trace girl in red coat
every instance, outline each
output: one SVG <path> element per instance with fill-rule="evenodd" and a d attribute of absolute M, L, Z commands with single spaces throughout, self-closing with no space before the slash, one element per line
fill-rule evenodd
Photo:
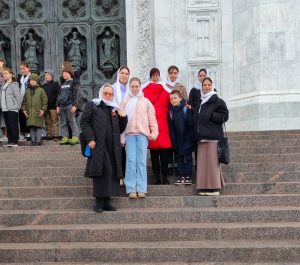
<path fill-rule="evenodd" d="M 168 172 L 168 162 L 169 150 L 172 146 L 170 141 L 168 124 L 169 100 L 170 89 L 165 86 L 160 80 L 160 71 L 156 68 L 152 68 L 150 72 L 150 81 L 144 85 L 143 93 L 145 97 L 149 99 L 154 106 L 156 114 L 156 118 L 158 123 L 158 127 L 159 133 L 158 137 L 155 141 L 149 142 L 148 147 L 150 151 L 152 166 L 155 177 L 155 184 L 170 184 L 167 178 Z"/>

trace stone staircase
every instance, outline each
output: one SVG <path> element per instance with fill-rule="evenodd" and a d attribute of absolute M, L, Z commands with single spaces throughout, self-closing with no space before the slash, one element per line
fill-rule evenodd
<path fill-rule="evenodd" d="M 93 264 L 107 265 L 118 264 L 133 265 L 137 264 L 146 265 L 162 264 L 181 265 L 273 265 L 277 264 L 300 265 L 300 131 L 271 131 L 269 132 L 250 132 L 230 133 L 230 140 L 232 164 L 222 167 L 227 184 L 219 197 L 201 197 L 196 195 L 195 186 L 185 187 L 172 185 L 162 186 L 149 186 L 149 192 L 146 199 L 128 200 L 123 189 L 121 196 L 113 199 L 113 204 L 119 211 L 97 214 L 92 211 L 93 201 L 90 180 L 82 177 L 86 160 L 79 154 L 79 146 L 59 146 L 50 142 L 40 147 L 22 146 L 15 148 L 0 147 L 0 264 L 41 264 L 45 265 L 56 264 L 74 265 Z"/>

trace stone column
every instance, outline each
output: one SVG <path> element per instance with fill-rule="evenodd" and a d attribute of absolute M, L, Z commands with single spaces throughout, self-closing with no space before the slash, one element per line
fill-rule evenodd
<path fill-rule="evenodd" d="M 138 76 L 143 83 L 148 79 L 149 71 L 154 65 L 154 51 L 153 28 L 153 0 L 126 0 L 126 17 L 127 39 L 127 60 L 129 68 L 132 70 L 131 75 Z"/>
<path fill-rule="evenodd" d="M 230 122 L 228 126 L 230 130 L 275 130 L 300 129 L 300 87 L 299 83 L 300 79 L 300 58 L 299 45 L 296 40 L 299 39 L 299 25 L 300 3 L 296 0 L 274 0 L 270 1 L 260 0 L 233 0 L 233 73 L 234 79 L 232 85 L 230 95 Z"/>

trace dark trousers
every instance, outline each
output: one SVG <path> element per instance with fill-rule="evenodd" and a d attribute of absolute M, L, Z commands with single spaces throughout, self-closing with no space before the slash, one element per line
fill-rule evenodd
<path fill-rule="evenodd" d="M 29 129 L 27 128 L 26 123 L 27 119 L 24 113 L 22 112 L 24 111 L 19 111 L 19 115 L 18 119 L 19 119 L 20 130 L 21 134 L 29 133 Z"/>
<path fill-rule="evenodd" d="M 4 117 L 7 130 L 7 133 L 8 143 L 18 144 L 19 134 L 18 115 L 18 112 L 10 111 L 6 111 L 2 113 L 4 113 Z"/>
<path fill-rule="evenodd" d="M 153 150 L 155 149 L 150 149 L 151 160 L 153 172 L 155 176 L 155 180 L 158 181 L 162 180 L 161 179 L 160 176 L 160 172 L 163 176 L 163 178 L 167 178 L 168 170 L 168 169 L 169 149 L 159 149 Z"/>
<path fill-rule="evenodd" d="M 190 177 L 191 179 L 192 173 L 193 161 L 192 157 L 192 153 L 191 153 L 187 155 L 178 155 L 177 153 L 177 165 L 178 175 L 181 177 Z"/>

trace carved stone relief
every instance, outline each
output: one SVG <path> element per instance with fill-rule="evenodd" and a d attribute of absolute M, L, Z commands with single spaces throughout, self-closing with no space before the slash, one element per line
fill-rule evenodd
<path fill-rule="evenodd" d="M 136 5 L 137 9 L 137 14 L 138 36 L 137 51 L 138 65 L 139 75 L 142 81 L 146 81 L 149 75 L 149 71 L 153 65 L 154 61 L 153 54 L 152 31 L 151 17 L 152 13 L 152 1 L 144 0 L 138 0 Z"/>
<path fill-rule="evenodd" d="M 9 66 L 11 66 L 11 42 L 9 38 L 5 36 L 3 32 L 0 29 L 0 58 L 3 59 L 4 59 L 5 63 Z"/>
<path fill-rule="evenodd" d="M 77 31 L 77 29 L 73 29 L 68 35 L 64 37 L 64 60 L 72 62 L 73 67 L 74 71 L 78 71 L 82 72 L 86 70 L 87 66 L 87 61 L 86 52 L 87 54 L 86 46 L 87 48 L 86 42 L 86 38 Z"/>
<path fill-rule="evenodd" d="M 25 35 L 21 38 L 21 48 L 22 60 L 26 61 L 29 65 L 30 68 L 32 72 L 40 73 L 40 69 L 44 69 L 44 41 L 42 37 L 38 36 L 38 34 L 33 29 L 29 29 Z"/>
<path fill-rule="evenodd" d="M 103 72 L 103 73 L 107 78 L 111 78 L 112 76 L 117 70 L 120 66 L 120 38 L 118 34 L 114 33 L 114 31 L 109 27 L 105 27 L 103 31 L 97 38 L 97 61 L 98 69 Z"/>
<path fill-rule="evenodd" d="M 113 16 L 117 16 L 119 12 L 119 8 L 120 2 L 117 0 L 94 0 L 95 2 L 95 6 L 96 8 L 94 10 L 96 15 L 100 17 L 102 16 L 109 17 Z"/>
<path fill-rule="evenodd" d="M 86 18 L 88 14 L 87 7 L 88 9 L 88 5 L 86 0 L 63 0 L 62 3 L 62 19 L 77 19 L 75 20 Z"/>
<path fill-rule="evenodd" d="M 11 3 L 9 3 L 9 0 L 0 0 L 0 20 L 2 21 L 9 20 L 10 16 L 10 7 Z"/>
<path fill-rule="evenodd" d="M 44 22 L 49 14 L 50 13 L 45 11 L 48 10 L 48 6 L 49 2 L 46 1 L 48 0 L 16 0 L 15 7 L 15 20 L 20 23 L 28 22 L 32 23 L 34 20 L 35 24 L 37 22 L 41 23 Z"/>

